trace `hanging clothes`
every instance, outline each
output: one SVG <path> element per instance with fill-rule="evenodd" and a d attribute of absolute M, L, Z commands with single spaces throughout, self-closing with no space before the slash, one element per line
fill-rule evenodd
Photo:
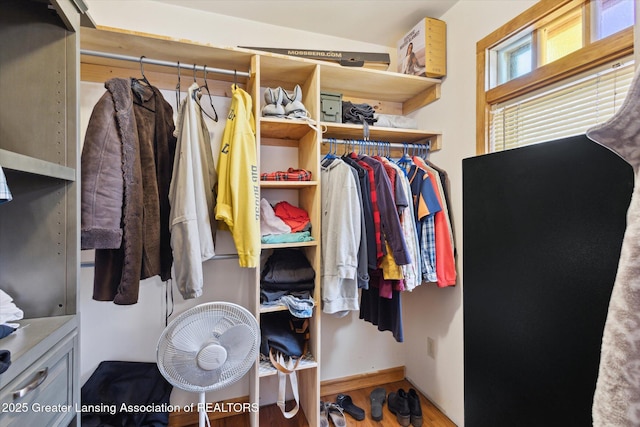
<path fill-rule="evenodd" d="M 95 106 L 89 121 L 81 157 L 81 249 L 96 249 L 93 299 L 123 304 L 137 303 L 140 280 L 157 275 L 164 281 L 171 277 L 172 258 L 169 227 L 169 204 L 168 195 L 176 143 L 172 109 L 156 88 L 141 83 L 135 79 L 114 78 L 105 83 L 106 91 Z"/>
<path fill-rule="evenodd" d="M 378 207 L 380 214 L 380 228 L 383 241 L 388 243 L 394 260 L 397 265 L 404 265 L 411 262 L 402 234 L 400 222 L 394 199 L 390 180 L 381 162 L 368 156 L 357 156 L 357 159 L 369 165 L 373 169 Z M 385 251 L 383 244 L 383 252 Z"/>
<path fill-rule="evenodd" d="M 435 213 L 442 210 L 431 181 L 428 177 L 426 171 L 420 168 L 417 165 L 413 164 L 409 167 L 408 176 L 414 201 L 414 209 L 420 248 L 420 260 L 422 268 L 422 279 L 427 282 L 437 282 L 436 265 L 435 224 Z"/>
<path fill-rule="evenodd" d="M 8 186 L 4 172 L 0 166 L 0 204 L 3 203 L 8 202 L 12 200 L 12 195 Z"/>
<path fill-rule="evenodd" d="M 444 190 L 437 171 L 426 164 L 423 160 L 415 155 L 413 159 L 417 166 L 424 170 L 427 174 L 433 186 L 437 198 L 442 210 L 435 213 L 434 219 L 435 235 L 436 257 L 436 265 L 437 283 L 439 287 L 443 287 L 455 285 L 456 281 L 456 276 L 455 259 L 453 249 L 453 237 L 449 217 L 448 208 L 444 202 Z"/>
<path fill-rule="evenodd" d="M 323 164 L 321 170 L 321 196 L 322 211 L 321 215 L 322 243 L 322 265 L 321 269 L 323 312 L 340 316 L 344 316 L 351 310 L 359 310 L 357 273 L 358 269 L 358 249 L 360 244 L 361 222 L 361 209 L 355 179 L 349 166 L 341 160 L 336 158 L 328 165 Z"/>
<path fill-rule="evenodd" d="M 213 163 L 210 135 L 202 115 L 202 110 L 196 98 L 199 94 L 199 86 L 193 82 L 179 108 L 176 131 L 177 143 L 173 169 L 173 174 L 169 191 L 171 244 L 174 256 L 175 281 L 178 289 L 185 300 L 201 296 L 204 280 L 202 262 L 215 256 L 214 237 L 215 228 L 214 211 L 214 188 L 217 178 Z"/>
<path fill-rule="evenodd" d="M 219 176 L 216 212 L 216 219 L 222 221 L 231 232 L 239 257 L 239 266 L 244 267 L 258 267 L 261 248 L 260 237 L 260 195 L 255 128 L 255 121 L 252 110 L 252 98 L 247 92 L 233 84 L 232 91 L 232 99 L 222 139 L 220 155 L 218 162 L 218 172 Z"/>

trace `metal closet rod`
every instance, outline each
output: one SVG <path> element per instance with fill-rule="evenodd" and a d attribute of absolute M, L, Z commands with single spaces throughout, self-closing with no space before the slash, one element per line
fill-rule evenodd
<path fill-rule="evenodd" d="M 237 254 L 219 254 L 221 255 L 216 255 L 209 259 L 210 260 L 217 260 L 234 259 L 238 259 L 239 255 Z M 84 261 L 86 262 L 81 262 L 80 267 L 83 268 L 88 268 L 96 266 L 94 261 Z"/>
<path fill-rule="evenodd" d="M 401 149 L 410 148 L 425 148 L 430 149 L 431 144 L 431 140 L 429 140 L 425 143 L 398 143 L 382 141 L 371 140 L 367 141 L 363 140 L 347 139 L 323 138 L 322 141 L 323 144 L 332 144 L 353 145 L 365 147 L 371 147 L 375 148 L 379 146 L 386 148 L 397 148 Z"/>
<path fill-rule="evenodd" d="M 144 56 L 138 57 L 91 50 L 81 49 L 80 53 L 83 55 L 96 56 L 111 59 L 135 62 L 143 63 L 176 68 L 180 68 L 193 71 L 192 70 L 205 72 L 205 66 L 185 63 L 151 59 Z M 242 71 L 224 69 L 206 66 L 206 73 L 215 73 L 240 77 L 250 77 L 250 73 Z"/>

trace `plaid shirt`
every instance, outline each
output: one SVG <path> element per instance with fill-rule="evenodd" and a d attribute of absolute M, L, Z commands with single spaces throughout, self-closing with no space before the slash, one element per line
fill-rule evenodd
<path fill-rule="evenodd" d="M 12 200 L 12 195 L 7 184 L 6 179 L 6 178 L 2 169 L 1 167 L 0 170 L 0 203 L 2 203 L 7 202 Z"/>
<path fill-rule="evenodd" d="M 261 174 L 261 180 L 266 181 L 310 181 L 312 177 L 312 172 L 302 169 L 296 169 L 290 168 L 286 171 L 278 171 L 269 173 L 265 173 Z"/>

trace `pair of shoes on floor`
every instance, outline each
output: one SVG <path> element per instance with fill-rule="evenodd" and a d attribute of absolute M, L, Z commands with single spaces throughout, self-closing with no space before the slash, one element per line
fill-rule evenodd
<path fill-rule="evenodd" d="M 329 418 L 330 418 L 335 427 L 346 427 L 347 424 L 343 409 L 343 408 L 335 403 L 327 402 L 320 401 L 320 427 L 329 427 Z"/>
<path fill-rule="evenodd" d="M 389 409 L 396 417 L 399 424 L 404 427 L 408 427 L 410 424 L 416 427 L 422 426 L 423 422 L 422 411 L 419 397 L 412 387 L 407 394 L 402 388 L 395 392 L 390 392 L 388 396 L 388 403 Z"/>
<path fill-rule="evenodd" d="M 264 93 L 265 105 L 262 110 L 262 116 L 297 118 L 304 118 L 308 117 L 308 113 L 302 102 L 302 91 L 299 85 L 296 85 L 292 93 L 288 92 L 281 87 L 273 88 L 267 88 Z"/>

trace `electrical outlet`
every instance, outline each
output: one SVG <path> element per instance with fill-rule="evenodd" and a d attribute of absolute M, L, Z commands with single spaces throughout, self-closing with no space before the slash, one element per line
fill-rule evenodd
<path fill-rule="evenodd" d="M 430 358 L 435 359 L 436 349 L 436 344 L 434 339 L 430 337 L 427 337 L 427 353 Z"/>

